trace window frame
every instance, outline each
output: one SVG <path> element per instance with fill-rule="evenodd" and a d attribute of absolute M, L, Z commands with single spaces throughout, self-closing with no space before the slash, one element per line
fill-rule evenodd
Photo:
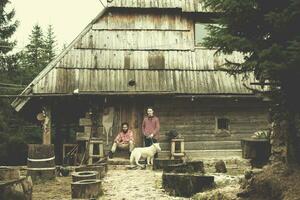
<path fill-rule="evenodd" d="M 204 49 L 208 49 L 207 48 L 200 44 L 196 44 L 196 24 L 204 24 L 208 25 L 212 24 L 216 24 L 218 23 L 214 23 L 213 18 L 204 18 L 200 20 L 193 20 L 194 37 L 194 48 Z"/>
<path fill-rule="evenodd" d="M 215 117 L 215 131 L 218 132 L 220 130 L 225 130 L 230 131 L 230 119 L 228 117 L 224 116 L 217 116 L 219 117 Z M 227 129 L 220 129 L 219 126 L 219 120 L 223 120 L 221 119 L 227 120 Z"/>

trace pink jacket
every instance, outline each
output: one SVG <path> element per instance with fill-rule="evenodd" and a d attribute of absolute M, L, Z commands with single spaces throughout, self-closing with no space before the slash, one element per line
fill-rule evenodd
<path fill-rule="evenodd" d="M 154 116 L 152 117 L 145 117 L 143 121 L 142 128 L 143 133 L 145 136 L 149 136 L 149 135 L 153 134 L 153 138 L 157 139 L 157 141 L 159 137 L 159 133 L 160 125 L 158 117 Z"/>

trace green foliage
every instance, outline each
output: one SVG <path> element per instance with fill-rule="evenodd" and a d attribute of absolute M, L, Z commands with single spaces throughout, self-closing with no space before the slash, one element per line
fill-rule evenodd
<path fill-rule="evenodd" d="M 54 33 L 52 25 L 49 25 L 47 31 L 45 38 L 45 55 L 46 59 L 45 57 L 47 63 L 49 63 L 53 60 L 56 55 L 55 53 L 56 49 L 56 42 Z"/>
<path fill-rule="evenodd" d="M 209 26 L 210 37 L 205 38 L 204 45 L 210 48 L 217 48 L 220 53 L 230 54 L 235 51 L 243 53 L 244 59 L 244 63 L 237 63 L 227 62 L 227 69 L 230 74 L 254 72 L 255 77 L 263 84 L 267 81 L 271 81 L 271 88 L 274 100 L 280 96 L 280 102 L 289 107 L 295 106 L 295 89 L 300 83 L 300 70 L 299 66 L 300 60 L 300 31 L 299 27 L 300 21 L 300 0 L 275 0 L 271 2 L 259 0 L 205 0 L 206 6 L 213 11 L 220 13 L 220 18 L 214 20 L 218 25 L 213 25 Z"/>
<path fill-rule="evenodd" d="M 15 42 L 14 41 L 10 41 L 10 39 L 14 32 L 15 32 L 18 25 L 18 21 L 14 21 L 13 19 L 15 14 L 15 11 L 13 10 L 7 10 L 6 7 L 10 2 L 9 0 L 1 0 L 0 3 L 0 57 L 12 50 L 15 44 Z"/>
<path fill-rule="evenodd" d="M 26 49 L 24 53 L 25 55 L 25 62 L 27 70 L 28 73 L 34 75 L 33 77 L 37 75 L 46 65 L 45 46 L 45 44 L 43 38 L 43 33 L 41 28 L 37 23 L 33 28 L 33 29 L 30 36 L 29 37 L 29 43 L 26 47 Z"/>
<path fill-rule="evenodd" d="M 51 25 L 50 24 L 47 31 L 46 36 L 45 36 L 41 27 L 37 24 L 33 26 L 33 28 L 31 33 L 29 37 L 29 43 L 24 51 L 20 53 L 20 60 L 22 64 L 24 71 L 24 79 L 27 84 L 36 76 L 41 72 L 43 68 L 52 61 L 55 56 L 55 49 L 56 43 L 53 29 Z"/>
<path fill-rule="evenodd" d="M 17 27 L 18 23 L 14 18 L 15 12 L 14 10 L 9 10 L 5 7 L 9 4 L 9 0 L 2 0 L 0 3 L 0 94 L 18 94 L 24 89 L 24 85 L 28 84 L 50 61 L 55 56 L 54 51 L 55 45 L 54 36 L 52 28 L 49 28 L 46 39 L 44 36 L 41 29 L 38 25 L 35 25 L 30 36 L 30 41 L 25 50 L 14 54 L 10 52 L 14 47 L 17 41 L 10 40 Z M 12 99 L 0 98 L 0 165 L 22 165 L 26 164 L 27 150 L 27 143 L 41 143 L 41 128 L 39 125 L 30 123 L 24 120 L 21 116 L 16 113 L 10 105 Z"/>
<path fill-rule="evenodd" d="M 244 73 L 245 74 L 254 72 L 256 79 L 264 86 L 267 81 L 270 86 L 268 94 L 272 102 L 270 110 L 272 121 L 278 123 L 282 121 L 288 121 L 287 132 L 288 160 L 296 160 L 295 151 L 299 145 L 296 141 L 300 135 L 300 131 L 297 127 L 295 116 L 300 113 L 300 96 L 297 91 L 300 84 L 300 26 L 300 0 L 275 0 L 271 1 L 257 0 L 204 0 L 206 7 L 215 12 L 219 12 L 220 17 L 214 21 L 220 26 L 214 25 L 209 27 L 210 36 L 205 39 L 204 45 L 210 48 L 217 48 L 219 52 L 229 54 L 235 51 L 243 53 L 244 57 L 244 63 L 239 63 L 227 62 L 227 69 L 230 74 Z M 299 165 L 300 159 L 297 158 Z"/>

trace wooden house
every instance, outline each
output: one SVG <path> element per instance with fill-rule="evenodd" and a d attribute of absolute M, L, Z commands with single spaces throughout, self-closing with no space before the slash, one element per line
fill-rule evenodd
<path fill-rule="evenodd" d="M 176 129 L 185 139 L 185 149 L 194 155 L 200 155 L 204 152 L 213 151 L 225 156 L 240 153 L 240 139 L 251 135 L 255 131 L 264 129 L 268 126 L 267 115 L 267 103 L 247 89 L 243 84 L 253 87 L 250 83 L 256 81 L 252 77 L 242 81 L 242 76 L 231 76 L 217 68 L 228 59 L 235 62 L 241 61 L 242 56 L 237 53 L 232 55 L 214 55 L 215 51 L 207 49 L 201 46 L 201 42 L 206 33 L 204 27 L 215 15 L 204 9 L 200 0 L 109 0 L 107 5 L 93 21 L 74 39 L 72 43 L 37 76 L 12 104 L 17 111 L 23 110 L 34 114 L 39 112 L 44 106 L 52 115 L 52 126 L 55 131 L 55 143 L 59 146 L 63 143 L 66 137 L 74 137 L 75 133 L 71 133 L 67 136 L 60 134 L 66 125 L 71 124 L 78 127 L 79 119 L 84 117 L 86 112 L 92 112 L 98 126 L 93 131 L 104 139 L 106 149 L 110 148 L 113 139 L 119 130 L 121 122 L 129 122 L 130 127 L 134 132 L 137 145 L 141 146 L 143 142 L 141 126 L 146 106 L 150 105 L 154 107 L 155 113 L 160 118 L 161 128 L 161 135 L 160 142 L 163 150 L 167 152 L 169 145 L 165 133 L 172 129 Z"/>

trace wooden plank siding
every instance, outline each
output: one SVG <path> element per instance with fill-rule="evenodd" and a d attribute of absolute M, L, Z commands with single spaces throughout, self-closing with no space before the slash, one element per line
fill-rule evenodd
<path fill-rule="evenodd" d="M 115 93 L 128 91 L 135 92 L 156 92 L 160 91 L 186 94 L 211 93 L 251 93 L 242 84 L 254 81 L 254 77 L 244 82 L 241 81 L 241 76 L 234 77 L 226 75 L 226 73 L 218 71 L 218 67 L 224 63 L 226 59 L 236 62 L 242 61 L 242 56 L 238 53 L 228 56 L 222 55 L 214 56 L 215 51 L 211 50 L 194 47 L 194 40 L 193 36 L 194 28 L 193 20 L 177 12 L 165 12 L 159 13 L 143 12 L 131 13 L 122 11 L 114 10 L 103 15 L 90 26 L 91 28 L 82 35 L 57 63 L 54 68 L 37 81 L 33 88 L 33 93 L 37 94 L 42 93 L 71 93 L 76 89 L 85 92 L 95 92 L 110 91 Z M 134 80 L 137 84 L 132 87 L 128 86 L 128 80 Z"/>
<path fill-rule="evenodd" d="M 192 70 L 218 70 L 218 66 L 224 64 L 225 59 L 229 59 L 234 62 L 239 62 L 243 58 L 238 54 L 227 56 L 214 56 L 215 50 L 199 49 L 195 49 L 194 51 L 172 50 L 173 51 L 151 50 L 120 50 L 122 49 L 109 50 L 101 49 L 103 50 L 87 49 L 74 49 L 64 56 L 64 57 L 56 66 L 56 68 L 74 68 L 105 69 L 149 69 L 149 60 L 148 58 L 154 55 L 158 57 L 160 56 L 164 57 L 164 66 L 161 66 L 162 69 Z"/>
<path fill-rule="evenodd" d="M 167 92 L 177 94 L 213 94 L 226 93 L 249 94 L 250 91 L 243 87 L 243 83 L 248 85 L 255 80 L 251 77 L 243 82 L 241 76 L 232 77 L 217 68 L 228 59 L 236 63 L 242 61 L 242 55 L 237 53 L 230 55 L 214 55 L 215 51 L 201 48 L 194 48 L 194 30 L 193 20 L 177 12 L 165 12 L 161 13 L 141 12 L 134 13 L 115 10 L 107 13 L 97 20 L 90 28 L 59 61 L 52 70 L 37 82 L 33 87 L 33 93 L 37 94 L 44 93 L 71 93 L 76 89 L 83 93 L 87 92 L 96 93 L 106 92 L 119 93 L 129 92 L 133 93 L 144 92 Z M 137 84 L 133 86 L 127 85 L 130 80 L 134 80 Z"/>
<path fill-rule="evenodd" d="M 114 93 L 135 92 L 133 93 L 142 92 L 167 92 L 175 94 L 227 94 L 249 94 L 249 91 L 243 87 L 241 80 L 241 76 L 225 78 L 227 76 L 226 72 L 220 71 L 191 71 L 169 70 L 123 70 L 113 69 L 109 70 L 85 69 L 76 69 L 60 68 L 56 68 L 39 81 L 39 83 L 33 86 L 33 91 L 35 94 L 50 93 L 63 93 L 70 94 L 76 89 L 83 93 L 94 93 L 109 92 Z M 128 84 L 130 80 L 135 80 L 136 85 L 132 86 Z M 253 79 L 243 83 L 251 84 L 249 83 L 255 79 Z"/>
<path fill-rule="evenodd" d="M 240 149 L 240 139 L 249 137 L 256 131 L 268 128 L 267 106 L 262 104 L 261 102 L 244 100 L 240 101 L 234 101 L 233 99 L 225 101 L 216 100 L 204 101 L 200 99 L 192 101 L 189 99 L 171 99 L 167 100 L 158 100 L 155 104 L 155 112 L 159 117 L 161 125 L 161 131 L 160 143 L 162 143 L 162 147 L 165 151 L 169 149 L 169 144 L 165 134 L 170 130 L 175 129 L 184 136 L 187 150 L 201 150 L 224 149 Z M 225 117 L 229 119 L 231 136 L 227 137 L 216 137 L 216 117 Z"/>

